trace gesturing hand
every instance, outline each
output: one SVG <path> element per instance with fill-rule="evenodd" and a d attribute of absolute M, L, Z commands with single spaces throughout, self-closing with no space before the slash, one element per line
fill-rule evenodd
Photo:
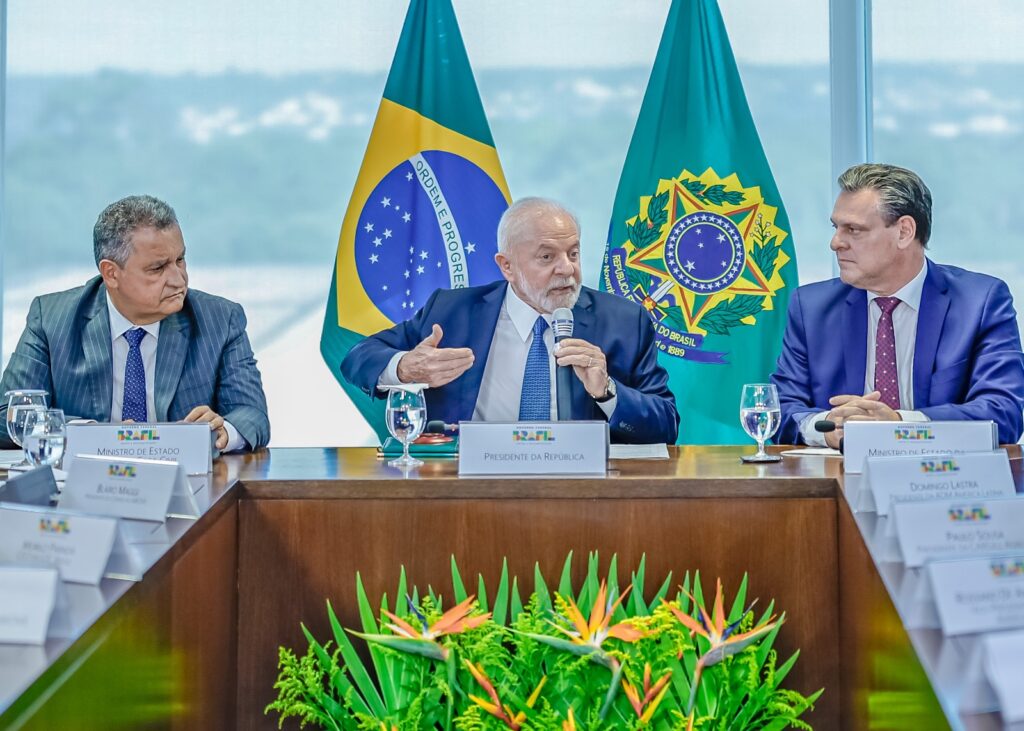
<path fill-rule="evenodd" d="M 432 327 L 432 333 L 399 360 L 397 371 L 399 380 L 404 383 L 424 383 L 431 387 L 442 386 L 456 379 L 473 365 L 475 357 L 470 348 L 442 348 L 438 347 L 443 335 L 442 328 L 436 323 Z"/>

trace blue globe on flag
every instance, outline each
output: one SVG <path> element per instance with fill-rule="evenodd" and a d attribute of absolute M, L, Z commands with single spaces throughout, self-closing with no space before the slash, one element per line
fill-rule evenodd
<path fill-rule="evenodd" d="M 437 288 L 459 288 L 489 283 L 501 276 L 495 261 L 497 223 L 508 205 L 500 189 L 480 167 L 458 155 L 444 151 L 430 150 L 416 155 L 396 166 L 378 184 L 368 198 L 359 216 L 354 248 L 357 271 L 366 293 L 381 312 L 393 322 L 404 321 L 417 311 Z"/>

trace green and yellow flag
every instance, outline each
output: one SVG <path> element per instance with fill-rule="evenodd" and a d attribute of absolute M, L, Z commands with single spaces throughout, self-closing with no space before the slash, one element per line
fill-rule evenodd
<path fill-rule="evenodd" d="M 603 288 L 645 306 L 656 326 L 659 360 L 668 371 L 681 417 L 680 443 L 724 444 L 749 442 L 739 423 L 739 402 L 743 383 L 766 382 L 775 365 L 784 332 L 789 294 L 798 279 L 789 222 L 753 121 L 716 0 L 673 0 L 617 191 L 603 269 Z"/>
<path fill-rule="evenodd" d="M 458 288 L 487 283 L 501 277 L 495 262 L 497 222 L 511 200 L 450 0 L 411 0 L 402 32 L 360 171 L 342 225 L 321 341 L 321 353 L 336 378 L 381 439 L 386 437 L 382 400 L 373 401 L 341 378 L 339 366 L 348 351 L 366 336 L 409 318 L 438 287 Z"/>

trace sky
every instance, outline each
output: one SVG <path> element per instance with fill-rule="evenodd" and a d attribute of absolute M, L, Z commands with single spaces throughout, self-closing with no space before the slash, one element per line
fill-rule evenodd
<path fill-rule="evenodd" d="M 408 0 L 47 0 L 7 0 L 9 73 L 89 73 L 105 67 L 170 74 L 188 72 L 211 74 L 233 69 L 274 74 L 335 69 L 378 71 L 389 68 Z M 453 0 L 472 64 L 479 68 L 532 67 L 596 67 L 648 65 L 653 61 L 670 0 Z M 877 61 L 1024 61 L 1024 3 L 1019 0 L 874 0 L 874 53 Z M 828 0 L 720 0 L 734 50 L 741 62 L 788 64 L 828 62 Z"/>

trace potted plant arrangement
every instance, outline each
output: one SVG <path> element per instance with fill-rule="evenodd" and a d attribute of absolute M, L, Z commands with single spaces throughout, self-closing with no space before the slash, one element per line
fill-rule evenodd
<path fill-rule="evenodd" d="M 813 706 L 822 689 L 808 697 L 781 686 L 799 653 L 779 664 L 772 644 L 785 619 L 769 606 L 758 615 L 746 601 L 746 576 L 728 606 L 720 580 L 708 603 L 698 573 L 673 589 L 671 573 L 648 602 L 644 597 L 645 563 L 642 559 L 627 585 L 619 589 L 614 556 L 602 580 L 597 555 L 590 556 L 586 577 L 577 591 L 571 584 L 572 553 L 567 557 L 557 589 L 551 592 L 537 568 L 532 593 L 524 600 L 505 563 L 491 603 L 481 577 L 475 595 L 468 594 L 453 557 L 454 604 L 446 610 L 442 597 L 410 587 L 403 568 L 393 603 L 385 594 L 375 610 L 356 576 L 361 631 L 343 629 L 329 601 L 327 607 L 333 638 L 322 644 L 303 626 L 309 646 L 302 658 L 285 647 L 279 650 L 278 698 L 265 709 L 279 714 L 279 725 L 289 718 L 325 729 L 377 731 L 437 731 L 649 729 L 705 730 L 811 728 L 799 717 Z M 358 653 L 353 637 L 366 643 L 369 663 Z"/>

